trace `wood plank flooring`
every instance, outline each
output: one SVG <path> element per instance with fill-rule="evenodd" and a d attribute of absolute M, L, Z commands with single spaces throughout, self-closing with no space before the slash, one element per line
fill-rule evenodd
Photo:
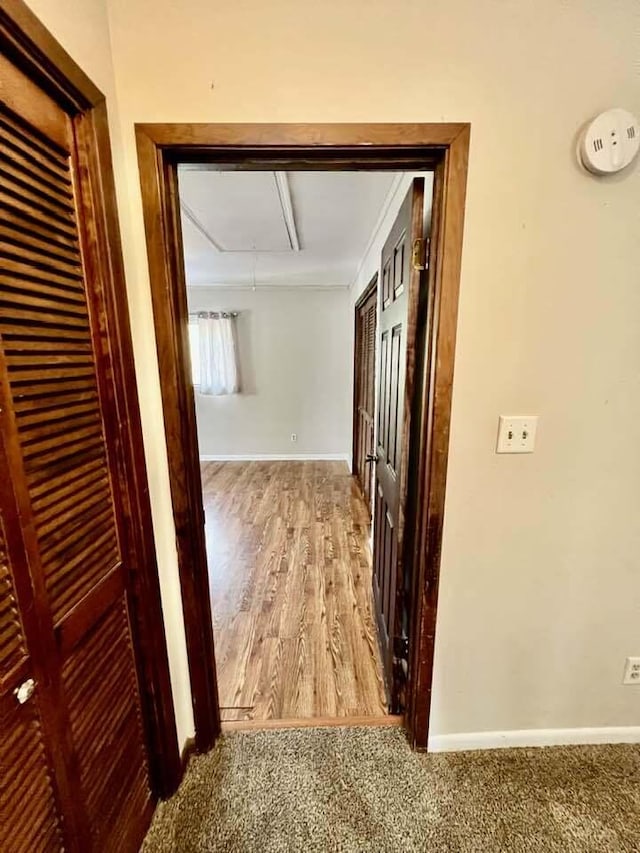
<path fill-rule="evenodd" d="M 203 462 L 202 471 L 207 545 L 222 719 L 226 721 L 327 717 L 381 716 L 388 711 L 372 606 L 369 525 L 366 506 L 344 462 Z"/>

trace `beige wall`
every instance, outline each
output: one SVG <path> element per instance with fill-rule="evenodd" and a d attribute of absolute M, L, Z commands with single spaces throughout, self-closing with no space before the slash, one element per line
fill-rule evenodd
<path fill-rule="evenodd" d="M 123 156 L 118 175 L 127 268 L 155 516 L 165 579 L 164 601 L 173 643 L 180 645 L 178 601 L 169 577 L 175 565 L 142 224 L 133 133 L 133 121 L 471 121 L 472 138 L 434 692 L 434 729 L 437 733 L 527 728 L 632 725 L 638 721 L 638 691 L 620 686 L 624 655 L 640 653 L 638 634 L 640 526 L 638 522 L 640 447 L 633 439 L 640 408 L 639 169 L 608 181 L 589 178 L 576 167 L 572 150 L 579 125 L 602 108 L 616 104 L 639 112 L 640 8 L 635 0 L 521 0 L 425 0 L 328 2 L 302 9 L 299 0 L 212 2 L 208 0 L 110 0 L 110 12 Z M 533 456 L 495 456 L 495 426 L 500 413 L 540 413 L 537 451 Z M 65 2 L 33 3 L 49 13 L 48 25 L 81 54 Z M 173 669 L 174 691 L 183 700 L 185 683 Z M 89 74 L 94 57 L 85 51 Z"/>
<path fill-rule="evenodd" d="M 351 443 L 351 378 L 352 374 L 351 333 L 352 319 L 348 309 L 349 297 L 347 289 L 328 289 L 261 287 L 256 289 L 208 287 L 197 286 L 189 289 L 190 310 L 238 311 L 237 334 L 242 390 L 241 394 L 221 397 L 195 395 L 200 455 L 308 454 L 317 458 L 327 455 L 338 455 L 347 458 Z M 291 433 L 297 434 L 297 442 L 291 442 Z"/>

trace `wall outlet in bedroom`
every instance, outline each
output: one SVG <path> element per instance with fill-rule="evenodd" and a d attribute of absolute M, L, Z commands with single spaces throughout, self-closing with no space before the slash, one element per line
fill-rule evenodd
<path fill-rule="evenodd" d="M 640 685 L 640 657 L 627 657 L 626 660 L 623 680 L 623 684 L 628 685 Z"/>
<path fill-rule="evenodd" d="M 291 436 L 291 441 L 295 443 L 296 441 L 297 443 L 297 435 L 296 433 L 292 433 Z"/>

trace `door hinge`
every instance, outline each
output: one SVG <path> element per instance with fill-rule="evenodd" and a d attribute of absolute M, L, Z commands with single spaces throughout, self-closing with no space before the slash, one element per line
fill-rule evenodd
<path fill-rule="evenodd" d="M 428 267 L 428 259 L 430 242 L 430 238 L 416 238 L 413 244 L 412 259 L 412 265 L 415 270 L 426 270 Z"/>
<path fill-rule="evenodd" d="M 429 241 L 427 237 L 426 241 L 421 237 L 417 237 L 413 242 L 413 250 L 411 258 L 412 260 L 414 270 L 427 270 L 427 258 Z"/>

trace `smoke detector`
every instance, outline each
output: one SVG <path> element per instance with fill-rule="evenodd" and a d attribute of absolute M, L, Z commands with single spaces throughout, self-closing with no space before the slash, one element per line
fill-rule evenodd
<path fill-rule="evenodd" d="M 581 135 L 579 146 L 579 154 L 582 165 L 593 174 L 608 175 L 619 172 L 634 160 L 640 148 L 640 127 L 636 118 L 625 109 L 613 108 L 600 114 L 589 123 Z"/>

